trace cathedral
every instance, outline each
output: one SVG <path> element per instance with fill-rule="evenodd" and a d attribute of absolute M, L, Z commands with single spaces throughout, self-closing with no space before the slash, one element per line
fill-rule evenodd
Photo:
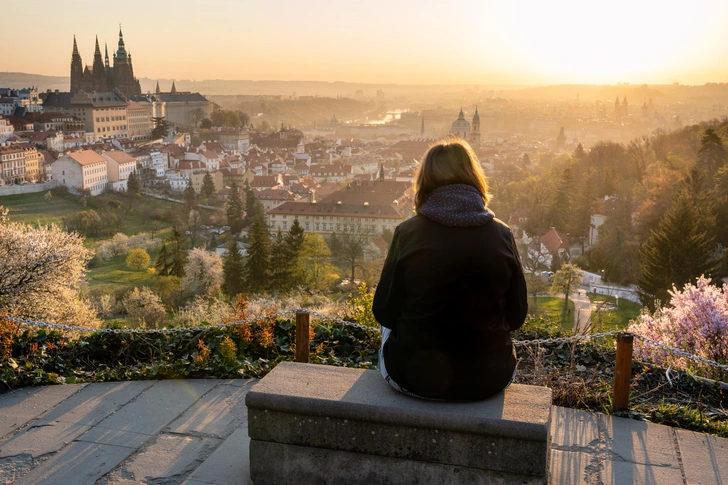
<path fill-rule="evenodd" d="M 472 130 L 471 125 L 467 120 L 466 121 L 462 107 L 457 120 L 453 122 L 451 129 L 452 134 L 469 142 L 471 146 L 476 147 L 480 146 L 481 142 L 480 123 L 480 119 L 477 106 L 472 121 Z"/>
<path fill-rule="evenodd" d="M 117 91 L 126 96 L 137 95 L 141 94 L 140 82 L 134 77 L 131 54 L 126 51 L 122 32 L 120 27 L 119 35 L 118 48 L 113 57 L 113 68 L 110 64 L 108 50 L 106 46 L 105 59 L 102 59 L 97 36 L 94 56 L 93 65 L 84 67 L 77 47 L 75 36 L 74 40 L 71 67 L 71 84 L 70 89 L 71 93 L 86 92 L 102 92 Z"/>

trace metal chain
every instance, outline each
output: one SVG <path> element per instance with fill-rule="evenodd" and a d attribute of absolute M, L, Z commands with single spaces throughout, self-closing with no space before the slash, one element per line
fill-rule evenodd
<path fill-rule="evenodd" d="M 349 321 L 336 317 L 331 316 L 321 313 L 304 309 L 295 309 L 294 312 L 306 313 L 313 316 L 326 320 L 332 321 L 343 325 L 357 328 L 365 330 L 373 328 L 368 326 Z"/>
<path fill-rule="evenodd" d="M 517 347 L 531 345 L 538 345 L 548 343 L 556 344 L 594 339 L 604 337 L 611 337 L 625 332 L 615 331 L 592 334 L 584 334 L 567 337 L 544 339 L 522 340 L 513 340 L 513 344 Z"/>
<path fill-rule="evenodd" d="M 291 314 L 295 314 L 295 310 L 285 310 L 280 312 L 270 314 L 247 319 L 233 321 L 209 325 L 201 325 L 189 327 L 177 327 L 157 329 L 133 329 L 99 328 L 57 324 L 17 318 L 13 317 L 0 317 L 0 320 L 4 319 L 16 323 L 47 328 L 54 330 L 77 331 L 82 332 L 123 334 L 121 333 L 144 334 L 162 334 L 193 331 L 200 331 L 225 328 L 231 326 L 253 323 L 286 316 Z"/>
<path fill-rule="evenodd" d="M 691 354 L 680 349 L 663 344 L 638 334 L 630 333 L 635 337 L 661 349 L 678 355 L 710 366 L 717 367 L 725 371 L 728 371 L 728 365 L 724 364 L 698 356 Z"/>

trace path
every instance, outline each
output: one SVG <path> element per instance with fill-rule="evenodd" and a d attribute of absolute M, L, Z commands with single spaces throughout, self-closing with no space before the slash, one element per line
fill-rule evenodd
<path fill-rule="evenodd" d="M 0 395 L 0 484 L 109 485 L 148 483 L 211 485 L 250 484 L 245 395 L 256 380 L 185 380 L 143 381 L 53 386 L 24 389 Z M 564 408 L 554 407 L 552 413 L 551 484 L 703 484 L 728 483 L 728 440 L 660 425 Z"/>
<path fill-rule="evenodd" d="M 587 295 L 586 290 L 578 289 L 576 293 L 571 294 L 570 298 L 574 303 L 574 333 L 584 334 L 589 330 L 591 315 L 591 303 Z"/>

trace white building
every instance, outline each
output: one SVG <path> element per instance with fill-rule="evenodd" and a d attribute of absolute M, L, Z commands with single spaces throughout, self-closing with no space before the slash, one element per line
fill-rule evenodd
<path fill-rule="evenodd" d="M 14 129 L 13 125 L 9 123 L 9 121 L 2 116 L 0 116 L 0 143 L 4 143 L 6 141 L 14 135 Z"/>
<path fill-rule="evenodd" d="M 163 153 L 161 152 L 155 151 L 149 153 L 151 160 L 151 166 L 155 171 L 157 177 L 164 177 L 167 167 L 167 162 Z"/>
<path fill-rule="evenodd" d="M 136 160 L 130 155 L 123 151 L 117 150 L 105 151 L 100 155 L 107 160 L 107 176 L 110 189 L 114 191 L 127 191 L 127 182 L 130 174 L 136 170 Z"/>
<path fill-rule="evenodd" d="M 107 171 L 107 159 L 92 150 L 79 150 L 81 151 L 67 153 L 56 160 L 53 164 L 53 170 L 54 178 L 69 189 L 70 192 L 78 194 L 88 190 L 92 196 L 102 194 L 106 189 L 108 180 Z"/>
<path fill-rule="evenodd" d="M 169 184 L 172 191 L 179 192 L 183 192 L 189 184 L 189 178 L 187 174 L 182 172 L 166 172 L 164 176 Z"/>

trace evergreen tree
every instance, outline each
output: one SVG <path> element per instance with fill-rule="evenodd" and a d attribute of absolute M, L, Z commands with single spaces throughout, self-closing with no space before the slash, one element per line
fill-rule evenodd
<path fill-rule="evenodd" d="M 574 151 L 573 157 L 578 160 L 581 161 L 585 159 L 586 158 L 586 154 L 584 149 L 581 143 L 579 143 Z"/>
<path fill-rule="evenodd" d="M 230 188 L 230 192 L 227 199 L 226 214 L 231 229 L 231 233 L 237 234 L 243 229 L 243 201 L 241 196 L 239 187 L 233 182 Z"/>
<path fill-rule="evenodd" d="M 271 246 L 270 262 L 271 284 L 271 289 L 278 290 L 284 292 L 293 287 L 291 279 L 294 271 L 292 253 L 287 240 L 287 234 L 285 238 L 283 233 L 279 230 L 275 239 Z"/>
<path fill-rule="evenodd" d="M 699 163 L 705 174 L 712 178 L 715 171 L 723 165 L 728 157 L 728 154 L 720 136 L 713 128 L 707 128 L 704 133 L 701 140 L 701 147 L 699 150 Z"/>
<path fill-rule="evenodd" d="M 568 232 L 570 224 L 570 218 L 572 211 L 572 202 L 573 178 L 572 173 L 570 168 L 565 168 L 562 173 L 559 180 L 559 184 L 551 205 L 549 213 L 549 219 L 554 227 L 561 232 Z"/>
<path fill-rule="evenodd" d="M 155 126 L 151 134 L 152 139 L 158 139 L 167 136 L 168 130 L 170 126 L 169 122 L 165 118 L 161 117 L 153 117 L 151 120 Z"/>
<path fill-rule="evenodd" d="M 247 179 L 244 184 L 245 205 L 246 213 L 244 221 L 244 226 L 247 227 L 257 220 L 264 221 L 264 211 L 260 201 L 256 198 L 255 191 L 250 186 Z"/>
<path fill-rule="evenodd" d="M 300 251 L 304 241 L 304 230 L 297 218 L 296 218 L 292 224 L 286 236 L 286 243 L 292 255 L 297 256 Z"/>
<path fill-rule="evenodd" d="M 249 234 L 248 260 L 245 267 L 245 286 L 250 292 L 257 293 L 265 291 L 268 287 L 269 283 L 270 251 L 269 236 L 267 228 L 265 224 L 262 220 L 255 220 L 252 225 Z"/>
<path fill-rule="evenodd" d="M 650 236 L 640 250 L 641 269 L 642 273 L 638 281 L 640 298 L 643 304 L 654 310 L 655 299 L 666 303 L 669 299 L 668 290 L 671 290 L 673 285 L 680 287 L 702 275 L 708 276 L 713 272 L 715 264 L 712 254 L 713 248 L 713 240 L 702 227 L 704 223 L 701 219 L 701 210 L 689 196 L 681 192 L 675 199 L 672 206 L 660 221 L 658 230 L 652 230 Z"/>
<path fill-rule="evenodd" d="M 167 248 L 166 241 L 165 241 L 155 261 L 155 271 L 157 275 L 162 276 L 166 276 L 170 274 L 171 268 L 170 260 L 171 256 Z"/>
<path fill-rule="evenodd" d="M 170 256 L 169 263 L 169 275 L 180 277 L 184 276 L 184 269 L 186 262 L 187 251 L 185 250 L 184 245 L 183 236 L 176 226 L 174 226 L 170 237 L 168 241 L 170 244 L 170 248 L 169 252 Z"/>
<path fill-rule="evenodd" d="M 214 181 L 210 173 L 211 172 L 207 172 L 203 178 L 203 181 L 201 189 L 201 194 L 204 198 L 208 200 L 212 198 L 216 192 Z"/>
<path fill-rule="evenodd" d="M 226 295 L 231 299 L 242 292 L 244 288 L 244 282 L 245 266 L 237 238 L 230 238 L 227 252 L 223 259 L 223 276 L 224 278 L 223 289 Z"/>
<path fill-rule="evenodd" d="M 591 217 L 595 210 L 596 187 L 592 179 L 588 178 L 579 191 L 575 203 L 574 211 L 571 219 L 570 230 L 573 237 L 579 239 L 582 249 L 582 255 L 584 252 L 584 244 L 588 237 L 591 226 Z"/>
<path fill-rule="evenodd" d="M 183 193 L 183 204 L 185 209 L 184 213 L 189 213 L 189 211 L 197 207 L 197 194 L 192 186 L 191 181 L 188 180 L 188 184 Z"/>
<path fill-rule="evenodd" d="M 139 177 L 134 169 L 129 175 L 127 182 L 127 193 L 132 194 L 138 194 L 140 191 L 140 184 Z"/>

